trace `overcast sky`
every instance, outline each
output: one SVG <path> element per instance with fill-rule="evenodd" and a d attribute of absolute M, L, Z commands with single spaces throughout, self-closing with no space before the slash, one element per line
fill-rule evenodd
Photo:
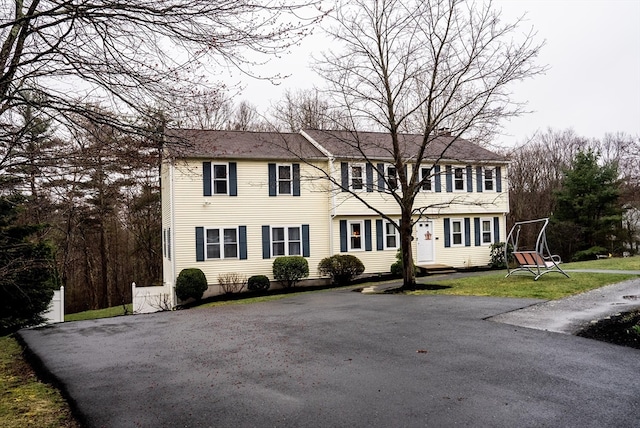
<path fill-rule="evenodd" d="M 539 130 L 573 128 L 578 135 L 591 138 L 600 138 L 607 132 L 623 132 L 640 137 L 640 0 L 495 0 L 495 6 L 502 9 L 503 17 L 509 21 L 527 12 L 526 30 L 532 26 L 538 33 L 538 39 L 547 41 L 538 61 L 551 67 L 547 73 L 513 87 L 514 97 L 519 101 L 527 101 L 529 109 L 535 112 L 504 123 L 504 133 L 496 143 L 510 145 L 522 142 Z M 243 81 L 248 86 L 239 98 L 248 100 L 262 109 L 279 99 L 285 88 L 304 89 L 323 83 L 309 68 L 310 55 L 327 48 L 325 38 L 311 37 L 291 54 L 271 63 L 269 67 L 292 75 L 278 87 L 265 82 Z"/>

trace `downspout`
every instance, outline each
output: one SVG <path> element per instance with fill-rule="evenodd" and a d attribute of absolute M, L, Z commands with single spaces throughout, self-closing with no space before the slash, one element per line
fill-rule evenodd
<path fill-rule="evenodd" d="M 169 237 L 171 248 L 171 258 L 170 262 L 171 268 L 171 274 L 172 284 L 169 291 L 171 306 L 173 309 L 177 304 L 177 299 L 175 293 L 176 269 L 176 249 L 174 236 L 176 235 L 175 222 L 175 199 L 174 176 L 175 164 L 173 158 L 169 163 L 169 188 L 170 202 L 169 200 L 170 208 L 170 226 L 172 232 Z"/>

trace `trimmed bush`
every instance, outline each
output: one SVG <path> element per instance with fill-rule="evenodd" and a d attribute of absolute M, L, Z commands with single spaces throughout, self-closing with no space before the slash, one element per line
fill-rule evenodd
<path fill-rule="evenodd" d="M 175 290 L 178 298 L 183 301 L 192 298 L 199 300 L 201 299 L 208 286 L 207 280 L 205 274 L 199 268 L 188 268 L 182 270 L 177 277 Z"/>
<path fill-rule="evenodd" d="M 508 243 L 507 254 L 505 258 L 505 242 L 499 242 L 491 245 L 490 248 L 490 266 L 493 268 L 507 268 L 507 260 L 510 264 L 514 259 L 513 252 L 513 246 Z"/>
<path fill-rule="evenodd" d="M 398 249 L 396 253 L 396 262 L 393 263 L 390 267 L 390 273 L 395 276 L 402 277 L 404 272 L 401 249 Z M 414 266 L 414 271 L 415 275 L 418 275 L 420 269 L 416 266 Z"/>
<path fill-rule="evenodd" d="M 268 277 L 264 275 L 256 275 L 250 277 L 247 282 L 247 286 L 248 290 L 253 291 L 264 291 L 270 289 L 270 281 Z"/>
<path fill-rule="evenodd" d="M 273 263 L 273 270 L 274 278 L 282 283 L 284 287 L 288 288 L 294 286 L 299 280 L 308 276 L 309 274 L 309 269 L 307 260 L 301 256 L 283 256 L 275 259 Z"/>
<path fill-rule="evenodd" d="M 597 259 L 597 255 L 606 255 L 610 252 L 606 248 L 598 246 L 594 246 L 586 250 L 576 252 L 571 260 L 576 261 L 580 261 L 593 260 Z"/>
<path fill-rule="evenodd" d="M 363 273 L 365 268 L 360 259 L 352 255 L 346 255 L 338 254 L 333 256 L 322 259 L 318 266 L 318 272 L 322 275 L 330 276 L 333 284 L 338 285 L 348 285 L 354 277 Z"/>

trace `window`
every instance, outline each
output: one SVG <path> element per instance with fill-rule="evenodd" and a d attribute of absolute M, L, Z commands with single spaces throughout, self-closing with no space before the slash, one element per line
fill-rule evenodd
<path fill-rule="evenodd" d="M 420 178 L 422 183 L 421 190 L 424 191 L 432 191 L 433 189 L 433 177 L 431 177 L 431 168 L 430 168 L 425 167 L 421 168 L 421 174 Z"/>
<path fill-rule="evenodd" d="M 354 164 L 350 166 L 350 171 L 351 177 L 350 175 L 351 190 L 362 190 L 364 187 L 364 173 L 365 167 L 361 164 Z"/>
<path fill-rule="evenodd" d="M 292 176 L 291 165 L 278 165 L 277 170 L 277 178 L 278 194 L 292 194 Z"/>
<path fill-rule="evenodd" d="M 481 245 L 490 245 L 493 241 L 493 223 L 492 219 L 486 218 L 481 218 Z"/>
<path fill-rule="evenodd" d="M 301 237 L 301 229 L 299 225 L 294 227 L 271 227 L 272 241 L 272 256 L 284 256 L 301 255 L 302 242 Z"/>
<path fill-rule="evenodd" d="M 213 194 L 227 194 L 228 185 L 227 164 L 213 164 Z"/>
<path fill-rule="evenodd" d="M 390 189 L 393 190 L 397 189 L 398 187 L 397 171 L 395 167 L 396 166 L 387 166 L 386 169 L 386 178 Z"/>
<path fill-rule="evenodd" d="M 349 222 L 349 250 L 363 250 L 363 241 L 362 237 L 363 233 L 363 222 Z"/>
<path fill-rule="evenodd" d="M 492 191 L 495 189 L 494 182 L 495 177 L 495 173 L 493 168 L 484 168 L 484 190 L 487 191 Z"/>
<path fill-rule="evenodd" d="M 398 232 L 396 228 L 393 223 L 389 222 L 385 222 L 384 235 L 385 249 L 393 249 L 398 248 Z"/>
<path fill-rule="evenodd" d="M 465 189 L 465 168 L 454 168 L 454 190 L 457 191 L 464 191 Z"/>
<path fill-rule="evenodd" d="M 452 246 L 459 246 L 463 245 L 463 219 L 451 219 L 451 242 Z"/>
<path fill-rule="evenodd" d="M 222 228 L 220 229 L 206 229 L 206 258 L 211 259 L 238 258 L 238 239 L 237 229 L 233 228 Z"/>

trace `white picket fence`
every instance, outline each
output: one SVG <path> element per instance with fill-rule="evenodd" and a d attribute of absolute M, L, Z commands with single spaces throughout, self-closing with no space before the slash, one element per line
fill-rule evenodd
<path fill-rule="evenodd" d="M 59 290 L 54 290 L 54 295 L 47 311 L 42 315 L 46 319 L 46 323 L 55 323 L 64 322 L 65 309 L 64 308 L 64 288 L 62 285 Z"/>
<path fill-rule="evenodd" d="M 172 288 L 165 286 L 137 287 L 134 281 L 132 284 L 132 291 L 133 313 L 138 314 L 150 313 L 162 311 L 170 310 L 174 307 Z"/>

